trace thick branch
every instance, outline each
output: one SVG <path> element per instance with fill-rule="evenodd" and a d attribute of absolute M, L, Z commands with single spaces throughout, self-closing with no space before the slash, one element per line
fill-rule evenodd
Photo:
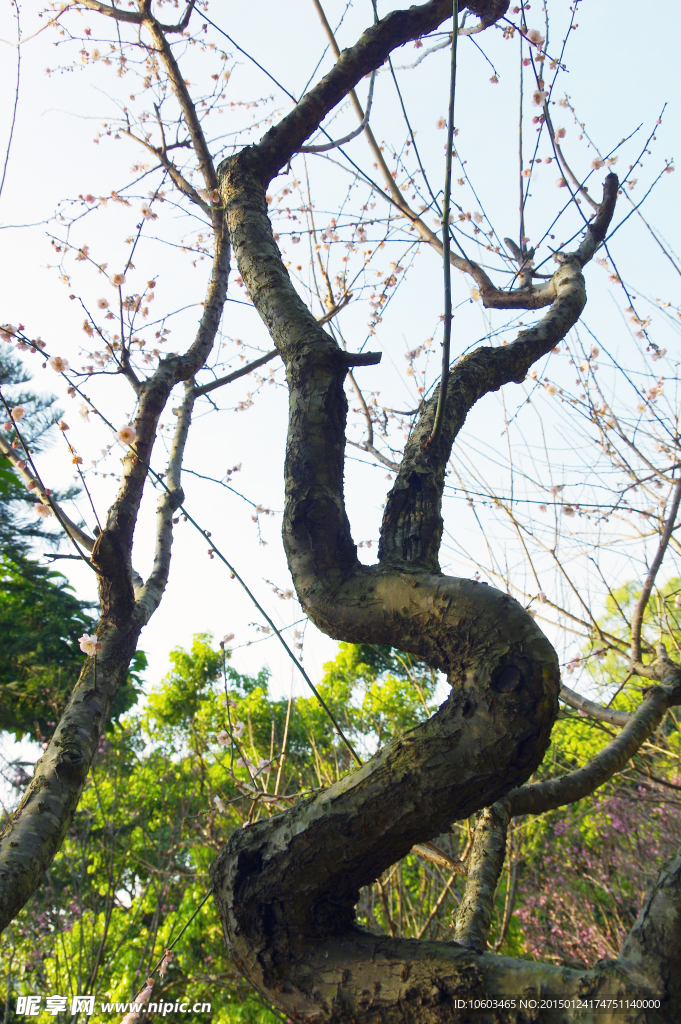
<path fill-rule="evenodd" d="M 33 777 L 18 807 L 0 838 L 0 932 L 10 923 L 40 884 L 45 872 L 59 848 L 78 804 L 98 742 L 108 720 L 111 705 L 125 677 L 139 637 L 139 628 L 120 628 L 110 625 L 98 628 L 98 638 L 103 646 L 94 658 L 86 658 L 77 684 L 47 749 L 36 764 Z"/>
<path fill-rule="evenodd" d="M 394 49 L 435 29 L 453 15 L 450 0 L 429 0 L 428 3 L 392 12 L 365 31 L 355 45 L 339 54 L 336 65 L 296 106 L 292 112 L 266 133 L 253 154 L 258 164 L 257 172 L 263 185 L 267 184 L 301 147 L 305 141 L 319 126 L 330 111 L 350 93 L 363 77 L 380 67 Z M 480 1 L 474 7 L 484 10 L 499 5 Z"/>
<path fill-rule="evenodd" d="M 504 803 L 500 802 L 486 808 L 482 813 L 477 824 L 469 862 L 469 867 L 462 901 L 456 915 L 455 939 L 465 945 L 482 951 L 487 948 L 487 939 L 492 918 L 496 888 L 505 857 L 507 833 L 510 816 Z"/>
<path fill-rule="evenodd" d="M 621 727 L 626 726 L 632 714 L 605 707 L 582 696 L 561 683 L 560 699 L 569 706 L 593 719 L 606 722 Z"/>
<path fill-rule="evenodd" d="M 482 396 L 511 382 L 522 383 L 531 365 L 558 344 L 577 321 L 586 303 L 585 283 L 581 270 L 604 236 L 613 214 L 618 182 L 615 174 L 609 174 L 604 185 L 604 198 L 598 215 L 590 225 L 584 240 L 575 254 L 555 254 L 560 268 L 542 289 L 532 289 L 532 294 L 549 293 L 553 296 L 551 308 L 535 326 L 520 333 L 515 343 L 497 348 L 479 348 L 461 359 L 449 374 L 446 411 L 439 439 L 431 441 L 440 388 L 423 405 L 407 444 L 402 462 L 384 511 L 379 552 L 380 561 L 415 564 L 437 571 L 442 529 L 441 507 L 446 468 L 454 441 L 462 427 L 469 410 Z M 527 295 L 529 290 L 524 290 L 506 295 Z"/>
<path fill-rule="evenodd" d="M 184 494 L 181 484 L 181 473 L 184 454 L 196 393 L 192 380 L 185 383 L 185 396 L 181 406 L 173 411 L 177 418 L 175 430 L 168 463 L 164 489 L 158 500 L 156 542 L 154 564 L 151 574 L 137 595 L 137 612 L 140 619 L 147 621 L 159 605 L 168 581 L 173 533 L 173 514 L 184 500 Z"/>
<path fill-rule="evenodd" d="M 580 800 L 592 793 L 615 774 L 620 771 L 660 723 L 670 705 L 678 702 L 678 698 L 662 685 L 651 690 L 619 734 L 601 751 L 581 768 L 554 779 L 522 787 L 510 793 L 506 800 L 506 806 L 511 816 L 542 813 Z"/>
<path fill-rule="evenodd" d="M 482 347 L 462 358 L 450 372 L 445 416 L 439 440 L 429 444 L 439 395 L 439 387 L 423 406 L 406 446 L 400 469 L 387 501 L 382 524 L 378 559 L 423 566 L 437 571 L 442 529 L 441 506 L 446 467 L 454 440 L 463 426 L 468 412 L 482 396 L 510 382 L 522 383 L 531 365 L 560 341 L 579 318 L 586 301 L 584 280 L 577 259 L 566 257 L 551 282 L 554 292 L 554 304 L 537 325 L 520 333 L 514 343 L 496 348 Z"/>

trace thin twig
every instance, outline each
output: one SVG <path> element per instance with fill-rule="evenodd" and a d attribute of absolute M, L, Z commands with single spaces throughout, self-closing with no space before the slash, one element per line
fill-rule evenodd
<path fill-rule="evenodd" d="M 449 372 L 452 312 L 450 244 L 450 226 L 449 221 L 451 194 L 452 164 L 452 155 L 454 132 L 454 112 L 456 81 L 456 67 L 458 28 L 458 0 L 453 0 L 453 18 L 450 82 L 445 181 L 442 220 L 444 287 L 444 333 L 442 347 L 442 365 L 440 391 L 431 435 L 428 444 L 434 444 L 438 441 L 443 425 L 447 394 L 447 387 Z"/>

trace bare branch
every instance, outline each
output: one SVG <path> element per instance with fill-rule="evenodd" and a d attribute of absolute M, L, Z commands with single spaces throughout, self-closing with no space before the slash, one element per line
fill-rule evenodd
<path fill-rule="evenodd" d="M 326 152 L 345 144 L 361 134 L 368 124 L 372 105 L 376 71 L 374 70 L 371 74 L 370 84 L 366 110 L 358 127 L 339 140 L 317 145 L 302 146 L 300 151 L 307 153 L 315 153 Z"/>
<path fill-rule="evenodd" d="M 592 793 L 622 768 L 660 723 L 669 707 L 679 702 L 677 693 L 664 686 L 657 686 L 650 691 L 618 735 L 582 768 L 557 778 L 530 785 L 525 785 L 509 794 L 504 801 L 509 812 L 513 817 L 522 814 L 539 814 L 579 800 Z"/>
<path fill-rule="evenodd" d="M 89 9 L 118 21 L 126 22 L 139 25 L 142 23 L 144 15 L 139 11 L 131 11 L 111 6 L 97 0 L 78 0 L 83 6 Z"/>
<path fill-rule="evenodd" d="M 476 827 L 463 897 L 456 916 L 455 939 L 462 944 L 481 951 L 485 950 L 492 917 L 497 882 L 503 866 L 506 848 L 506 840 L 510 814 L 503 800 L 483 810 Z"/>
<path fill-rule="evenodd" d="M 560 692 L 560 699 L 569 706 L 581 712 L 590 718 L 623 727 L 631 720 L 631 714 L 602 706 L 584 697 L 562 684 Z"/>
<path fill-rule="evenodd" d="M 222 386 L 230 383 L 250 373 L 279 355 L 279 351 L 274 349 L 262 356 L 227 375 L 209 383 L 195 388 L 194 393 L 195 397 L 206 394 Z"/>
<path fill-rule="evenodd" d="M 61 507 L 47 491 L 39 477 L 35 476 L 31 473 L 18 452 L 13 449 L 0 436 L 0 453 L 11 462 L 15 470 L 21 477 L 29 490 L 33 491 L 39 496 L 42 503 L 54 510 L 56 517 L 68 535 L 83 546 L 87 551 L 92 551 L 96 539 L 91 537 L 68 517 Z"/>
<path fill-rule="evenodd" d="M 176 426 L 167 467 L 165 486 L 158 500 L 157 517 L 156 546 L 154 564 L 151 574 L 137 595 L 136 606 L 144 621 L 148 620 L 159 605 L 167 584 L 170 564 L 173 529 L 173 514 L 185 499 L 181 484 L 181 470 L 196 392 L 191 380 L 185 383 L 185 396 L 181 406 L 173 411 L 177 418 Z"/>
<path fill-rule="evenodd" d="M 658 548 L 645 581 L 632 618 L 631 627 L 631 660 L 636 663 L 640 662 L 641 656 L 641 632 L 644 615 L 657 574 L 662 564 L 675 524 L 681 498 L 681 476 L 674 487 L 670 511 Z"/>
<path fill-rule="evenodd" d="M 183 114 L 207 189 L 211 191 L 217 188 L 218 182 L 213 162 L 196 109 L 162 27 L 148 12 L 148 7 L 143 21 L 162 60 Z"/>
<path fill-rule="evenodd" d="M 439 866 L 448 868 L 456 874 L 465 875 L 467 871 L 466 867 L 462 862 L 451 857 L 432 843 L 422 843 L 413 846 L 411 852 L 422 858 Z"/>

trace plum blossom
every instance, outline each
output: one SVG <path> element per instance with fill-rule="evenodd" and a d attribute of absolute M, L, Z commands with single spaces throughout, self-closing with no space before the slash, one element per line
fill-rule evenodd
<path fill-rule="evenodd" d="M 98 650 L 102 649 L 102 645 L 98 640 L 96 635 L 91 635 L 83 634 L 78 640 L 81 651 L 89 656 L 94 656 Z"/>
<path fill-rule="evenodd" d="M 97 300 L 97 304 L 98 308 L 103 309 L 104 309 L 108 308 L 109 304 L 108 300 L 105 298 L 101 298 Z"/>
<path fill-rule="evenodd" d="M 8 432 L 13 430 L 13 423 L 10 421 L 6 421 L 3 425 L 3 429 Z"/>
<path fill-rule="evenodd" d="M 219 744 L 224 747 L 228 746 L 231 738 L 229 733 L 225 730 L 222 730 L 216 737 Z"/>
<path fill-rule="evenodd" d="M 163 978 L 174 955 L 174 954 L 171 950 L 167 949 L 164 952 L 164 956 L 162 961 L 159 967 L 159 976 Z M 216 803 L 220 799 L 216 797 Z"/>
<path fill-rule="evenodd" d="M 153 990 L 153 980 L 149 977 L 147 980 L 146 987 L 139 993 L 134 1001 L 133 1005 L 140 1005 L 146 1003 Z M 122 1019 L 121 1024 L 131 1024 L 140 1017 L 141 1011 L 132 1010 Z"/>
<path fill-rule="evenodd" d="M 227 809 L 226 806 L 220 797 L 216 795 L 214 798 L 214 803 L 217 809 L 221 813 L 226 813 Z"/>
<path fill-rule="evenodd" d="M 42 517 L 46 518 L 54 514 L 50 506 L 40 503 L 36 503 L 34 507 L 37 514 Z"/>
<path fill-rule="evenodd" d="M 533 92 L 533 103 L 536 105 L 541 106 L 544 102 L 548 94 L 545 90 L 538 89 Z"/>
<path fill-rule="evenodd" d="M 260 758 L 258 762 L 257 769 L 259 774 L 269 775 L 271 772 L 273 767 L 271 762 L 265 758 Z"/>
<path fill-rule="evenodd" d="M 117 273 L 111 276 L 111 283 L 114 287 L 118 287 L 125 283 L 125 273 Z"/>
<path fill-rule="evenodd" d="M 566 134 L 565 128 L 559 127 L 554 134 L 554 139 L 559 140 L 564 138 Z"/>
<path fill-rule="evenodd" d="M 54 356 L 49 360 L 49 364 L 55 372 L 64 372 L 69 369 L 69 364 L 67 360 L 58 356 Z"/>
<path fill-rule="evenodd" d="M 116 432 L 115 438 L 125 444 L 130 445 L 134 443 L 137 438 L 137 434 L 134 426 L 130 424 L 127 424 Z"/>
<path fill-rule="evenodd" d="M 220 203 L 220 195 L 217 189 L 210 191 L 202 189 L 197 189 L 197 194 L 207 203 L 215 205 Z"/>
<path fill-rule="evenodd" d="M 539 30 L 535 29 L 530 29 L 526 34 L 526 38 L 540 48 L 543 44 L 545 39 Z"/>
<path fill-rule="evenodd" d="M 233 732 L 234 735 L 237 739 L 242 737 L 245 729 L 245 726 L 243 722 L 237 722 L 234 727 Z"/>
<path fill-rule="evenodd" d="M 221 646 L 227 644 L 234 639 L 234 634 L 232 633 L 228 633 L 222 638 L 221 642 Z"/>
<path fill-rule="evenodd" d="M 17 406 L 11 410 L 10 414 L 12 421 L 16 422 L 22 419 L 25 414 L 25 409 L 21 406 Z"/>

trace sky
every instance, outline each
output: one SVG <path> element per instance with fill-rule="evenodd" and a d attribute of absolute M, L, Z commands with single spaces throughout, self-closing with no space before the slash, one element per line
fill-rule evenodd
<path fill-rule="evenodd" d="M 0 201 L 0 323 L 23 323 L 31 336 L 44 338 L 50 352 L 81 366 L 83 309 L 55 270 L 49 237 L 63 238 L 65 228 L 52 218 L 56 210 L 75 210 L 79 195 L 108 196 L 132 178 L 131 165 L 143 158 L 130 140 L 95 139 L 124 102 L 124 87 L 102 66 L 54 70 L 78 57 L 78 47 L 49 29 L 23 42 L 15 124 Z M 219 409 L 201 406 L 191 433 L 183 482 L 187 508 L 242 575 L 279 627 L 302 618 L 297 602 L 276 596 L 291 587 L 280 538 L 287 394 L 279 360 L 271 382 L 256 387 L 250 377 L 214 394 Z M 556 96 L 567 92 L 590 137 L 606 153 L 637 128 L 639 133 L 622 149 L 618 172 L 637 155 L 666 103 L 665 113 L 641 177 L 649 182 L 675 156 L 679 137 L 678 40 L 681 36 L 681 10 L 673 4 L 648 24 L 639 3 L 582 0 L 565 59 L 567 68 Z M 149 655 L 148 685 L 155 685 L 169 668 L 169 652 L 199 632 L 233 635 L 233 663 L 241 672 L 270 667 L 273 693 L 304 692 L 304 684 L 275 638 L 262 632 L 263 618 L 217 558 L 209 558 L 207 540 L 182 521 L 177 527 L 169 587 L 139 644 Z M 295 96 L 332 65 L 325 39 L 310 0 L 261 0 L 255 5 L 210 4 L 209 16 L 234 42 L 211 30 L 230 55 L 229 95 L 236 103 L 263 99 L 256 108 L 235 107 L 210 126 L 221 147 L 251 123 L 257 139 L 259 117 L 289 110 L 292 102 L 235 44 L 243 49 Z M 457 145 L 491 222 L 503 233 L 517 238 L 518 48 L 493 30 L 460 42 L 456 105 Z M 395 408 L 413 408 L 418 401 L 404 355 L 438 331 L 442 307 L 440 262 L 434 251 L 422 251 L 374 336 L 368 339 L 366 308 L 352 305 L 338 319 L 349 345 L 382 350 L 382 365 L 359 370 L 362 388 L 381 392 L 381 401 Z M 195 264 L 149 233 L 136 259 L 136 279 L 156 279 L 154 316 L 182 307 L 166 321 L 172 332 L 165 349 L 180 351 L 190 337 L 207 276 L 205 259 Z M 436 125 L 447 109 L 449 55 L 446 48 L 406 71 L 424 52 L 409 45 L 393 58 L 424 164 L 441 181 L 444 134 Z M 76 266 L 78 293 L 91 303 L 114 294 L 106 276 L 122 267 L 127 250 L 122 241 L 138 222 L 148 183 L 139 184 L 131 208 L 109 203 L 107 209 L 87 214 L 69 230 L 73 245 L 88 244 L 96 260 L 108 263 L 107 274 Z M 389 473 L 349 447 L 345 482 L 349 517 L 364 560 L 373 561 Z M 634 215 L 613 244 L 620 275 L 643 296 L 678 296 L 678 279 Z M 113 440 L 106 428 L 92 416 L 85 423 L 59 375 L 27 356 L 36 389 L 56 395 L 71 429 L 68 436 L 89 466 Z M 270 338 L 236 282 L 234 271 L 221 329 L 229 368 L 239 365 L 234 340 L 241 340 L 248 360 L 271 348 Z M 16 19 L 8 4 L 0 13 L 0 160 L 10 140 L 16 83 Z M 630 344 L 604 270 L 594 264 L 587 270 L 590 324 L 623 350 Z M 523 405 L 525 392 L 513 385 L 469 416 L 466 434 L 491 452 L 506 445 L 499 430 L 509 410 Z M 445 501 L 446 529 L 458 542 L 443 549 L 443 569 L 456 575 L 473 576 L 472 549 L 481 543 L 459 501 Z M 454 351 L 459 353 L 501 321 L 484 313 L 463 276 L 455 276 Z M 326 227 L 349 188 L 348 172 L 337 164 L 310 160 L 320 229 Z M 404 121 L 390 76 L 384 68 L 377 77 L 371 123 L 378 139 L 405 139 Z M 648 217 L 673 244 L 679 228 L 678 175 L 665 174 L 645 205 Z M 127 383 L 114 377 L 87 382 L 85 391 L 117 428 L 127 423 L 134 406 Z M 539 169 L 526 231 L 536 239 L 561 199 L 554 165 Z M 341 46 L 351 44 L 372 19 L 369 1 L 334 2 L 325 5 Z M 151 565 L 156 493 L 148 486 L 136 535 L 134 567 L 143 574 Z M 115 494 L 115 471 L 123 450 L 116 446 L 88 480 L 100 518 Z M 315 680 L 338 646 L 310 625 L 305 628 L 304 666 Z M 60 437 L 38 463 L 53 489 L 72 482 L 72 465 Z M 593 156 L 568 110 L 555 108 L 567 131 L 566 151 L 584 175 Z M 58 562 L 81 597 L 94 598 L 94 574 L 78 562 Z M 550 3 L 552 36 L 559 46 L 570 5 L 560 0 Z M 344 148 L 369 174 L 374 173 L 365 140 L 360 137 Z M 188 218 L 164 214 L 164 238 L 181 238 Z M 30 37 L 40 24 L 33 4 L 20 8 L 23 37 Z M 352 111 L 343 109 L 328 121 L 332 136 L 354 127 Z M 405 236 L 389 245 L 382 264 L 412 256 Z M 189 52 L 183 65 L 190 79 L 201 78 L 205 58 Z M 541 4 L 526 5 L 529 26 L 544 29 Z M 95 27 L 98 19 L 90 13 L 71 16 L 71 27 Z M 76 502 L 90 529 L 94 523 L 84 494 Z M 361 440 L 360 420 L 352 413 L 348 436 Z M 221 478 L 233 467 L 228 490 L 203 478 Z M 510 481 L 501 467 L 495 484 L 503 491 Z M 592 187 L 598 195 L 602 175 L 595 174 Z M 154 467 L 161 471 L 163 440 Z M 434 381 L 435 355 L 427 379 Z M 174 422 L 170 407 L 163 424 Z"/>

